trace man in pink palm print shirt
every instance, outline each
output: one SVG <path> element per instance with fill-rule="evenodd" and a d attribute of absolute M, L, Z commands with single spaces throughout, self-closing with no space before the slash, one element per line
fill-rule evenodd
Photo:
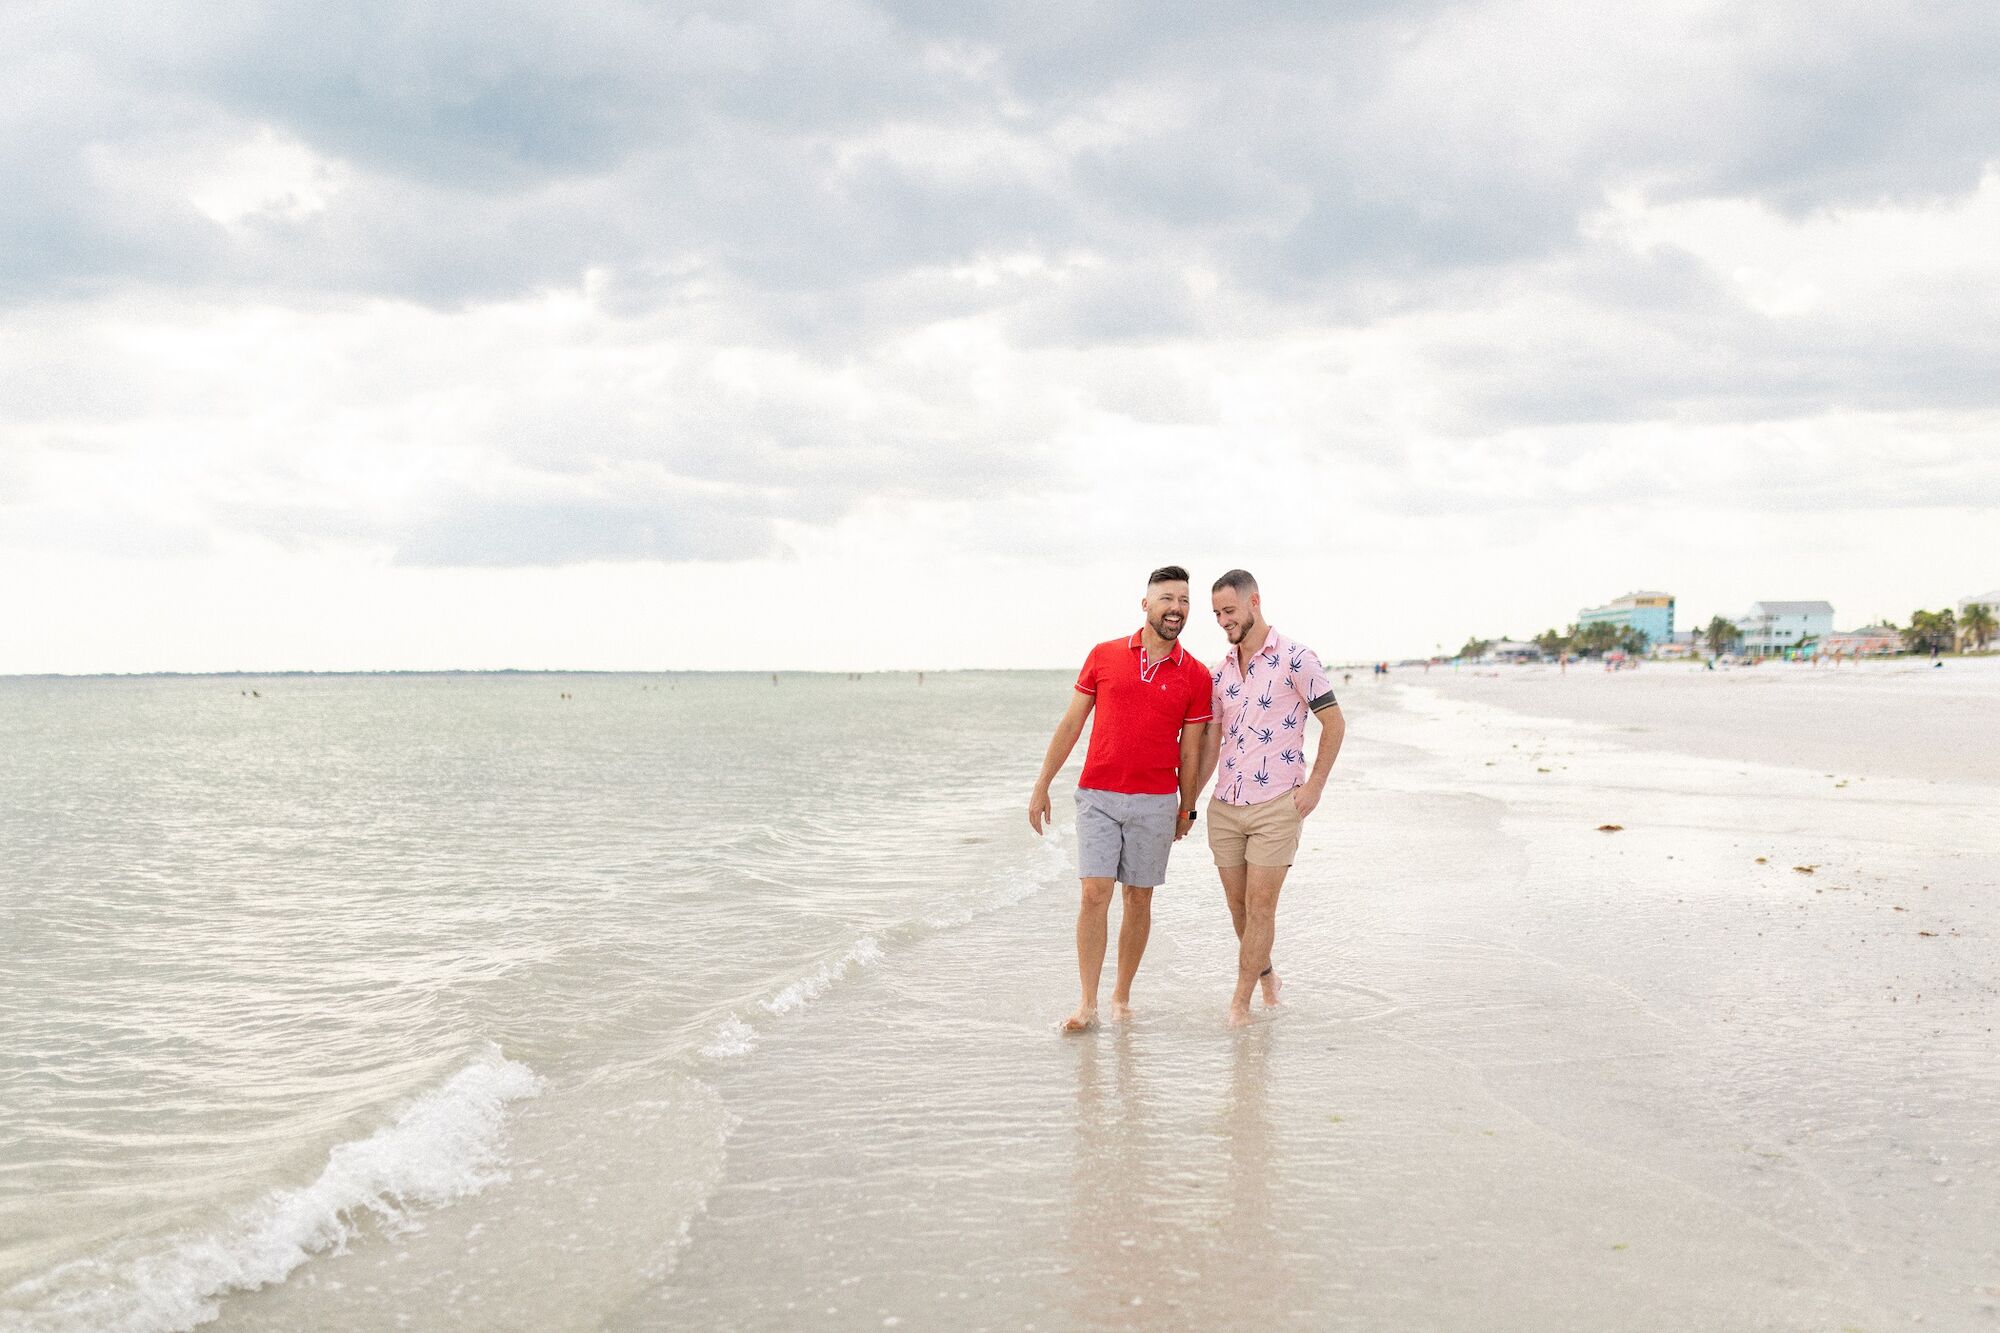
<path fill-rule="evenodd" d="M 1318 656 L 1268 626 L 1260 649 L 1247 653 L 1232 650 L 1212 672 L 1212 716 L 1223 721 L 1223 733 L 1219 739 L 1220 769 L 1214 798 L 1235 806 L 1252 806 L 1288 793 L 1307 782 L 1304 744 L 1306 719 L 1320 707 L 1335 706 L 1335 697 Z"/>
<path fill-rule="evenodd" d="M 1310 649 L 1278 634 L 1263 618 L 1257 583 L 1248 572 L 1234 569 L 1215 582 L 1211 606 L 1232 647 L 1212 674 L 1212 721 L 1204 738 L 1197 792 L 1214 776 L 1217 784 L 1207 812 L 1208 836 L 1240 943 L 1238 978 L 1229 1013 L 1230 1026 L 1248 1024 L 1250 997 L 1261 982 L 1266 1005 L 1278 1004 L 1280 981 L 1270 962 L 1278 895 L 1298 847 L 1303 821 L 1317 806 L 1345 734 L 1345 722 L 1319 658 Z M 1322 734 L 1309 773 L 1304 758 L 1307 718 L 1318 718 Z"/>

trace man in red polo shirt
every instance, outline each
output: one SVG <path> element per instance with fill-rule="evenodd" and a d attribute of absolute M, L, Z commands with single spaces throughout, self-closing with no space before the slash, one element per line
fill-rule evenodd
<path fill-rule="evenodd" d="M 1171 844 L 1185 835 L 1194 819 L 1199 759 L 1211 705 L 1211 679 L 1206 667 L 1177 644 L 1190 607 L 1187 571 L 1168 565 L 1151 573 L 1142 603 L 1146 624 L 1131 636 L 1098 644 L 1085 660 L 1068 707 L 1051 742 L 1029 804 L 1029 824 L 1040 835 L 1050 820 L 1050 783 L 1067 760 L 1094 709 L 1096 716 L 1076 797 L 1081 900 L 1076 932 L 1082 999 L 1078 1010 L 1062 1023 L 1066 1031 L 1083 1031 L 1095 1023 L 1100 975 L 1106 947 L 1108 907 L 1117 884 L 1126 886 L 1111 1016 L 1121 1021 L 1129 1016 L 1130 988 L 1148 940 L 1152 890 L 1163 881 Z"/>

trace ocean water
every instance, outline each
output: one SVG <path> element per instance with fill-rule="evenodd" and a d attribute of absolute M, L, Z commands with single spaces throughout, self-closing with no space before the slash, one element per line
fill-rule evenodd
<path fill-rule="evenodd" d="M 1068 686 L 1059 675 L 861 678 L 444 676 L 0 680 L 0 1326 L 40 1329 L 181 1329 L 229 1310 L 248 1290 L 295 1282 L 335 1254 L 411 1253 L 447 1208 L 467 1234 L 418 1291 L 337 1310 L 357 1325 L 583 1326 L 669 1275 L 743 1112 L 717 1091 L 718 1077 L 841 986 L 911 947 L 1062 880 L 1062 852 L 1016 826 L 1041 745 Z"/>
<path fill-rule="evenodd" d="M 1603 723 L 1521 716 L 1438 678 L 1342 685 L 1351 738 L 1286 889 L 1276 949 L 1289 1003 L 1240 1034 L 1222 1029 L 1235 945 L 1203 846 L 1176 849 L 1128 1025 L 1064 1039 L 1052 1027 L 1074 1003 L 1072 835 L 1067 800 L 1047 841 L 1026 830 L 1024 798 L 1069 685 L 1062 672 L 862 677 L 536 676 L 0 681 L 0 1329 L 400 1329 L 1483 1327 L 1558 1329 L 2000 1327 L 2000 1092 L 1992 1033 L 2000 1023 L 2000 824 L 1989 785 L 1779 763 L 1798 727 L 1839 722 L 1788 706 L 1740 759 L 1645 750 Z M 1974 721 L 2000 721 L 2000 689 L 1972 689 Z M 1905 690 L 1877 707 L 1933 707 Z"/>

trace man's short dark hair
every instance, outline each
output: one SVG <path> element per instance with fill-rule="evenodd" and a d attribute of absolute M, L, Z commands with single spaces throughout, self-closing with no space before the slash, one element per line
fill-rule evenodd
<path fill-rule="evenodd" d="M 1229 588 L 1244 596 L 1257 593 L 1258 587 L 1256 580 L 1248 571 L 1239 568 L 1230 570 L 1218 578 L 1211 589 L 1212 594 Z"/>
<path fill-rule="evenodd" d="M 1185 569 L 1177 565 L 1169 565 L 1155 569 L 1149 576 L 1147 584 L 1148 588 L 1156 584 L 1173 581 L 1188 582 L 1190 577 Z"/>

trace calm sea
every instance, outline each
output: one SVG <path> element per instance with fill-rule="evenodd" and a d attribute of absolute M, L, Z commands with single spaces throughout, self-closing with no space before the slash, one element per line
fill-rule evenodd
<path fill-rule="evenodd" d="M 1060 845 L 1035 841 L 1018 813 L 1068 684 L 1060 674 L 907 676 L 481 676 L 0 680 L 0 1323 L 33 1329 L 183 1329 L 229 1306 L 232 1292 L 297 1280 L 335 1250 L 416 1255 L 427 1232 L 434 1273 L 340 1317 L 364 1325 L 588 1324 L 664 1280 L 716 1178 L 738 1108 L 718 1089 L 735 1067 L 842 983 L 1069 875 Z M 812 1074 L 840 1078 L 838 1048 Z M 445 1243 L 437 1210 L 456 1204 Z"/>

